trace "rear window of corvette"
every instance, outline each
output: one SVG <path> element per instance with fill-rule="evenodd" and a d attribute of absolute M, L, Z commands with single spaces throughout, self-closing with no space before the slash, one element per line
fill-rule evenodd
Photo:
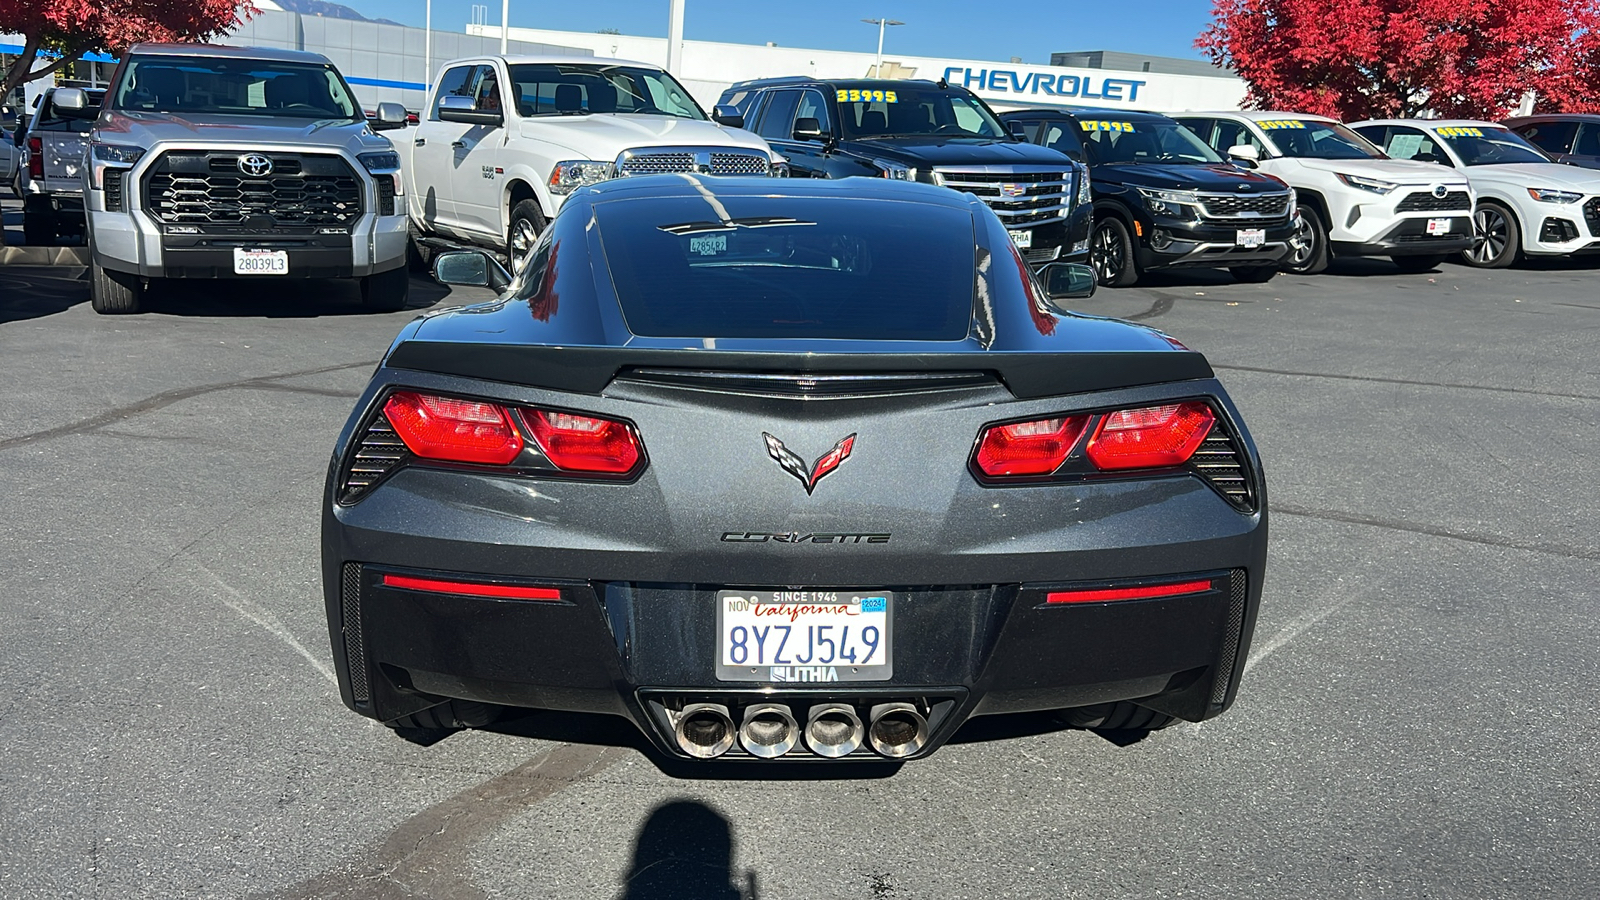
<path fill-rule="evenodd" d="M 971 321 L 976 273 L 972 215 L 963 209 L 893 201 L 834 198 L 820 200 L 714 196 L 708 192 L 699 197 L 637 198 L 599 204 L 595 213 L 610 272 L 629 330 L 641 336 L 955 341 L 966 338 Z"/>

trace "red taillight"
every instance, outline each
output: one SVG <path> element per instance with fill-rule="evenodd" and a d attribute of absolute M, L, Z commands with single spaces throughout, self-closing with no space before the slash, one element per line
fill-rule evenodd
<path fill-rule="evenodd" d="M 629 424 L 613 420 L 550 410 L 524 409 L 524 418 L 532 431 L 534 439 L 553 465 L 565 472 L 617 475 L 625 475 L 633 471 L 641 458 L 638 440 Z"/>
<path fill-rule="evenodd" d="M 1134 587 L 1052 591 L 1047 594 L 1046 602 L 1052 604 L 1094 602 L 1181 596 L 1205 592 L 1214 589 L 1211 580 L 1199 580 L 1172 584 Z"/>
<path fill-rule="evenodd" d="M 1078 440 L 1088 421 L 1088 416 L 1074 416 L 992 426 L 983 432 L 975 458 L 979 470 L 991 477 L 1041 475 L 1051 473 L 1061 466 Z"/>
<path fill-rule="evenodd" d="M 29 163 L 29 177 L 35 179 L 42 179 L 44 175 L 44 163 L 41 137 L 32 137 L 28 139 Z"/>
<path fill-rule="evenodd" d="M 382 578 L 382 586 L 436 593 L 495 598 L 557 601 L 562 599 L 560 590 L 556 588 L 514 585 L 474 583 L 386 574 Z"/>
<path fill-rule="evenodd" d="M 385 404 L 384 411 L 389 421 L 411 452 L 422 458 L 469 463 L 504 465 L 515 459 L 522 449 L 522 439 L 512 426 L 505 410 L 495 404 L 408 392 L 396 392 Z"/>
<path fill-rule="evenodd" d="M 1097 468 L 1104 470 L 1169 467 L 1184 464 L 1204 440 L 1216 418 L 1207 404 L 1200 402 L 1183 403 L 1114 411 L 1106 414 L 1086 445 L 1085 454 Z"/>

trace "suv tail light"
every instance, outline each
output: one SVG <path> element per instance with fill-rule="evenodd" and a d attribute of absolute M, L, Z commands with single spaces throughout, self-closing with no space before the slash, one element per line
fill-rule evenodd
<path fill-rule="evenodd" d="M 459 462 L 504 465 L 513 461 L 522 450 L 523 440 L 512 425 L 505 409 L 495 404 L 408 392 L 396 392 L 385 404 L 384 413 L 409 450 L 420 458 Z"/>
<path fill-rule="evenodd" d="M 976 466 L 986 475 L 994 477 L 1033 476 L 1051 474 L 1063 464 L 1080 437 L 1089 420 L 1089 416 L 1074 416 L 992 426 L 983 431 L 975 457 Z"/>
<path fill-rule="evenodd" d="M 1185 464 L 1211 430 L 1215 417 L 1208 405 L 1201 402 L 1187 402 L 1176 404 L 1114 411 L 1106 414 L 1089 440 L 1084 452 L 1097 468 L 1105 470 L 1170 467 Z"/>
<path fill-rule="evenodd" d="M 526 409 L 523 413 L 534 439 L 553 465 L 564 472 L 612 475 L 626 475 L 634 470 L 641 458 L 638 439 L 630 426 L 620 421 L 551 410 Z"/>
<path fill-rule="evenodd" d="M 29 164 L 29 178 L 34 179 L 44 179 L 44 163 L 41 137 L 29 137 L 28 142 Z"/>

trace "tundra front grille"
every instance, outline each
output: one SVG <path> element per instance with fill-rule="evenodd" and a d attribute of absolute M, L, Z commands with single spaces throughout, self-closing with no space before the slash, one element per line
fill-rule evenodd
<path fill-rule="evenodd" d="M 1067 170 L 967 170 L 941 167 L 934 170 L 943 186 L 973 194 L 990 207 L 1008 228 L 1065 220 L 1072 206 L 1073 188 L 1073 170 Z"/>
<path fill-rule="evenodd" d="M 239 164 L 241 152 L 198 152 L 168 151 L 153 164 L 144 181 L 144 208 L 159 221 L 172 224 L 272 227 L 277 226 L 351 226 L 363 211 L 363 184 L 354 170 L 339 156 L 307 154 L 258 154 L 271 159 L 271 172 L 257 176 L 244 173 Z"/>

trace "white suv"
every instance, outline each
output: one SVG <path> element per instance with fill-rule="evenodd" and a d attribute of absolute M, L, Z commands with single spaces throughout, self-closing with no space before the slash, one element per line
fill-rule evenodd
<path fill-rule="evenodd" d="M 1397 158 L 1424 159 L 1457 169 L 1471 181 L 1477 198 L 1475 220 L 1482 242 L 1462 254 L 1468 264 L 1485 268 L 1509 267 L 1520 256 L 1555 256 L 1600 251 L 1600 172 L 1555 162 L 1516 133 L 1501 125 L 1476 120 L 1376 120 L 1354 124 L 1353 128 Z"/>
<path fill-rule="evenodd" d="M 1458 172 L 1425 162 L 1391 159 L 1355 132 L 1331 118 L 1297 113 L 1228 111 L 1178 114 L 1173 116 L 1220 152 L 1284 180 L 1298 192 L 1302 227 L 1280 269 L 1305 275 L 1325 270 L 1330 256 L 1388 256 L 1404 271 L 1426 271 L 1454 253 L 1472 249 L 1474 239 L 1472 216 L 1474 197 L 1470 182 Z"/>

